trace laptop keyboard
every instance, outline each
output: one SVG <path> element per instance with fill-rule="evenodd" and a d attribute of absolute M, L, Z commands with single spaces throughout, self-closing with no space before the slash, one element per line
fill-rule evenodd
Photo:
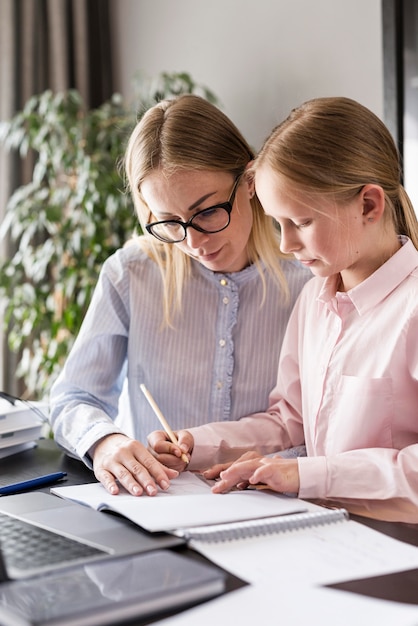
<path fill-rule="evenodd" d="M 1 548 L 7 571 L 18 570 L 23 571 L 37 569 L 59 564 L 66 564 L 70 562 L 102 555 L 107 553 L 101 550 L 47 530 L 40 528 L 8 515 L 0 513 L 0 534 Z"/>

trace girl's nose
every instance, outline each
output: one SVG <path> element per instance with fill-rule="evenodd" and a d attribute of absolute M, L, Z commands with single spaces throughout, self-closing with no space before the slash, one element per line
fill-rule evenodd
<path fill-rule="evenodd" d="M 280 248 L 283 253 L 288 254 L 292 253 L 299 249 L 300 249 L 301 245 L 296 232 L 293 230 L 281 228 L 280 242 Z"/>

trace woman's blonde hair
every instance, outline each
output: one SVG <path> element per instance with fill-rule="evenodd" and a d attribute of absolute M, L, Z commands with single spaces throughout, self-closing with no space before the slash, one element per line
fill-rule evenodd
<path fill-rule="evenodd" d="M 152 215 L 141 194 L 141 184 L 156 168 L 168 175 L 180 170 L 199 170 L 229 172 L 234 178 L 244 173 L 245 168 L 254 157 L 252 150 L 232 121 L 215 106 L 199 96 L 186 94 L 160 102 L 146 112 L 136 126 L 130 138 L 125 155 L 125 171 L 139 221 L 144 232 L 146 223 L 152 220 Z M 191 270 L 191 259 L 175 245 L 161 242 L 146 233 L 140 240 L 141 245 L 158 265 L 162 277 L 164 292 L 164 320 L 170 324 L 173 307 L 180 309 L 183 285 Z M 278 234 L 271 220 L 264 212 L 256 196 L 251 201 L 253 213 L 253 225 L 248 244 L 248 255 L 250 262 L 256 264 L 262 280 L 264 294 L 266 287 L 263 266 L 274 276 L 286 297 L 287 287 L 278 258 L 287 258 L 280 251 Z"/>
<path fill-rule="evenodd" d="M 381 120 L 367 108 L 352 99 L 341 97 L 326 97 L 311 100 L 294 109 L 286 119 L 274 129 L 259 153 L 252 168 L 254 172 L 264 164 L 286 178 L 290 184 L 303 189 L 311 195 L 331 195 L 339 202 L 349 201 L 366 184 L 373 183 L 379 185 L 384 191 L 386 204 L 385 208 L 386 218 L 391 220 L 398 235 L 407 235 L 418 249 L 418 221 L 412 204 L 402 184 L 402 174 L 400 157 L 394 141 L 389 131 Z"/>

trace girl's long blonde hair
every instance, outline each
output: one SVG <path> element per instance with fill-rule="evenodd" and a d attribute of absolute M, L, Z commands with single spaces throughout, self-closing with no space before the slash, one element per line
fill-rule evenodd
<path fill-rule="evenodd" d="M 179 170 L 206 170 L 231 173 L 234 178 L 243 173 L 248 164 L 255 157 L 252 150 L 231 120 L 216 107 L 201 97 L 187 94 L 173 99 L 161 101 L 146 112 L 136 126 L 130 138 L 125 155 L 125 171 L 139 221 L 144 232 L 144 225 L 154 219 L 141 194 L 141 184 L 156 168 L 168 175 Z M 170 324 L 173 308 L 180 309 L 183 286 L 191 272 L 191 259 L 175 245 L 162 243 L 150 235 L 146 234 L 140 238 L 141 245 L 158 265 L 163 281 L 164 318 L 166 323 Z M 286 283 L 278 258 L 287 258 L 280 251 L 278 234 L 271 220 L 264 212 L 256 195 L 251 201 L 253 213 L 253 225 L 248 244 L 248 257 L 258 268 L 265 292 L 266 287 L 263 264 L 277 281 L 286 298 L 288 292 Z"/>
<path fill-rule="evenodd" d="M 348 201 L 366 184 L 373 183 L 379 185 L 384 190 L 386 219 L 391 220 L 398 235 L 407 235 L 418 249 L 418 220 L 412 204 L 403 186 L 400 156 L 390 132 L 379 118 L 367 108 L 352 99 L 341 97 L 326 97 L 311 100 L 294 109 L 286 119 L 274 129 L 257 156 L 252 169 L 255 173 L 259 167 L 265 164 L 278 173 L 297 188 L 305 190 L 309 195 L 332 195 L 338 203 Z"/>

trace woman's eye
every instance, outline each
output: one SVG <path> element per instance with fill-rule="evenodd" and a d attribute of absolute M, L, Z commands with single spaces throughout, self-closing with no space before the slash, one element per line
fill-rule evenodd
<path fill-rule="evenodd" d="M 295 225 L 298 229 L 302 229 L 310 225 L 311 224 L 311 220 L 307 220 L 307 221 L 300 224 L 295 224 Z"/>
<path fill-rule="evenodd" d="M 205 209 L 199 212 L 199 216 L 205 219 L 208 218 L 210 218 L 218 212 L 218 208 L 216 207 L 211 207 L 207 209 Z"/>
<path fill-rule="evenodd" d="M 165 229 L 165 230 L 170 231 L 168 230 L 176 231 L 178 230 L 180 225 L 179 223 L 174 221 L 170 222 L 169 221 L 167 222 L 163 222 L 163 224 L 162 224 Z"/>

